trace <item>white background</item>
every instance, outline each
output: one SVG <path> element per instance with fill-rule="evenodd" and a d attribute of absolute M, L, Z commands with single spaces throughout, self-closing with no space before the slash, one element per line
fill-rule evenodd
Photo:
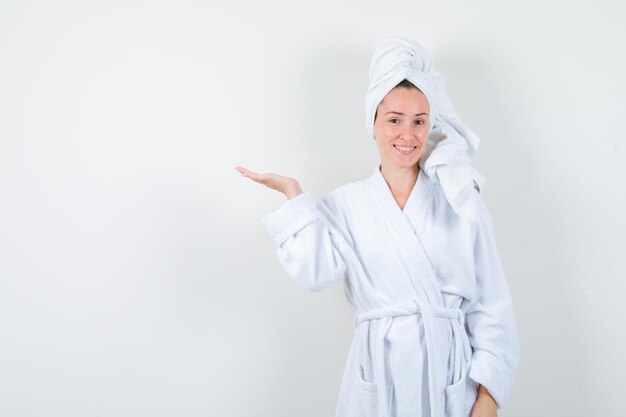
<path fill-rule="evenodd" d="M 459 115 L 482 139 L 475 165 L 488 181 L 482 193 L 493 215 L 497 242 L 515 303 L 521 342 L 521 363 L 513 393 L 500 416 L 619 416 L 623 411 L 625 284 L 626 273 L 624 99 L 626 92 L 624 5 L 616 1 L 527 1 L 349 2 L 65 1 L 1 1 L 0 6 L 0 415 L 4 417 L 143 416 L 332 417 L 352 330 L 352 313 L 339 284 L 321 293 L 308 293 L 283 271 L 260 217 L 284 203 L 284 196 L 237 174 L 235 166 L 293 176 L 318 199 L 339 185 L 369 176 L 378 162 L 377 148 L 363 126 L 369 61 L 377 42 L 390 35 L 413 37 L 430 51 Z"/>

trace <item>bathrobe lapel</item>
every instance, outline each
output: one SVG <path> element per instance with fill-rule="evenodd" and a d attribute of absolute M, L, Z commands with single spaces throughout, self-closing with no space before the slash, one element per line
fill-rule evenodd
<path fill-rule="evenodd" d="M 442 296 L 437 281 L 434 269 L 416 231 L 423 220 L 423 213 L 426 207 L 430 202 L 432 195 L 434 183 L 428 178 L 425 172 L 420 169 L 417 180 L 410 194 L 404 209 L 400 209 L 389 187 L 378 166 L 377 166 L 371 178 L 370 184 L 373 189 L 375 197 L 392 238 L 402 252 L 411 273 L 412 282 L 420 301 L 436 306 L 443 306 Z"/>
<path fill-rule="evenodd" d="M 370 184 L 382 218 L 386 224 L 391 238 L 401 253 L 401 257 L 416 293 L 416 300 L 419 304 L 424 327 L 428 359 L 428 379 L 431 416 L 443 416 L 444 380 L 439 370 L 445 369 L 444 357 L 440 353 L 440 340 L 436 322 L 435 310 L 444 308 L 443 300 L 434 269 L 416 231 L 423 218 L 423 211 L 430 202 L 434 184 L 421 169 L 417 180 L 411 192 L 404 209 L 400 209 L 389 187 L 380 170 L 378 165 L 371 179 Z M 376 363 L 378 377 L 384 388 L 386 380 L 383 361 L 379 359 Z M 388 405 L 388 398 L 380 387 L 379 394 L 382 399 L 380 414 L 385 415 L 384 407 Z M 386 325 L 381 334 L 386 334 L 391 321 L 378 322 L 378 327 Z"/>

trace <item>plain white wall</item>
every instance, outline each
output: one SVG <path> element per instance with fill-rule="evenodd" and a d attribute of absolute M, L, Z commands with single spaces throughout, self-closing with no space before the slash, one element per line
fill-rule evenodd
<path fill-rule="evenodd" d="M 363 119 L 368 65 L 376 43 L 390 34 L 414 37 L 430 51 L 459 115 L 482 139 L 475 165 L 488 180 L 483 194 L 492 213 L 499 249 L 516 306 L 521 342 L 521 363 L 513 394 L 500 416 L 621 416 L 625 341 L 623 327 L 626 266 L 624 114 L 625 110 L 624 6 L 615 1 L 336 2 L 78 1 L 4 1 L 0 5 L 0 416 L 31 416 L 154 416 L 315 417 L 332 415 L 352 331 L 352 313 L 339 284 L 321 293 L 311 293 L 296 284 L 282 268 L 259 218 L 282 205 L 286 198 L 237 174 L 235 165 L 293 176 L 319 199 L 338 185 L 369 176 L 379 159 L 374 141 L 367 137 Z"/>

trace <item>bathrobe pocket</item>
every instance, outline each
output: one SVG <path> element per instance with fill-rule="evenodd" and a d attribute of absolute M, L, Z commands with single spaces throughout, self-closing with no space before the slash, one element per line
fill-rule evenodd
<path fill-rule="evenodd" d="M 460 380 L 450 385 L 445 388 L 445 415 L 451 417 L 469 417 L 471 411 L 474 403 L 477 397 L 478 384 L 475 382 L 465 374 Z"/>
<path fill-rule="evenodd" d="M 357 383 L 359 393 L 364 412 L 364 417 L 378 417 L 379 398 L 378 397 L 378 383 L 363 380 L 363 376 L 360 372 Z M 387 409 L 387 415 L 391 415 L 392 402 L 393 396 L 393 385 L 388 383 L 386 387 L 388 400 Z"/>

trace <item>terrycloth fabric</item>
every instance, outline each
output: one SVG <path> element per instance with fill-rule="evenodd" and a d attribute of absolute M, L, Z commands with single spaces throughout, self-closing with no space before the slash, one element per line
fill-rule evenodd
<path fill-rule="evenodd" d="M 403 80 L 407 79 L 421 90 L 428 100 L 430 108 L 429 123 L 429 139 L 425 150 L 418 163 L 432 180 L 441 184 L 447 199 L 458 214 L 469 223 L 476 220 L 479 208 L 473 188 L 482 189 L 486 179 L 469 163 L 473 160 L 479 144 L 479 138 L 461 121 L 446 94 L 443 77 L 437 72 L 427 51 L 414 40 L 402 37 L 393 37 L 382 41 L 376 49 L 369 68 L 369 85 L 366 100 L 366 128 L 373 138 L 373 125 L 377 108 L 387 93 Z"/>
<path fill-rule="evenodd" d="M 403 210 L 398 206 L 378 165 L 369 178 L 339 186 L 318 204 L 307 191 L 287 201 L 280 207 L 262 217 L 262 221 L 276 246 L 279 259 L 285 269 L 297 282 L 314 291 L 322 290 L 339 281 L 344 281 L 346 298 L 356 309 L 354 338 L 349 351 L 337 402 L 336 417 L 468 417 L 476 397 L 478 384 L 484 385 L 494 397 L 499 409 L 510 394 L 518 364 L 518 337 L 512 301 L 496 246 L 490 214 L 477 191 L 478 215 L 475 222 L 467 223 L 456 214 L 444 195 L 442 188 L 421 170 Z"/>

